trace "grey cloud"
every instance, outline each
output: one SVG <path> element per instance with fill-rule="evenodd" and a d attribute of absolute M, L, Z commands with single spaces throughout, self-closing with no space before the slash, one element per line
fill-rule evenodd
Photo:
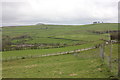
<path fill-rule="evenodd" d="M 117 22 L 117 16 L 118 18 L 117 12 L 118 14 L 117 9 L 118 11 L 116 4 L 118 4 L 118 1 L 116 0 L 102 0 L 104 1 L 93 0 L 89 1 L 91 0 L 28 0 L 28 2 L 3 2 L 2 5 L 2 13 L 3 13 L 2 17 L 3 22 L 3 26 L 6 25 L 15 25 L 34 24 L 40 22 L 47 23 L 64 24 L 84 24 L 91 23 L 94 21 L 100 21 L 109 22 L 114 23 L 112 22 Z"/>

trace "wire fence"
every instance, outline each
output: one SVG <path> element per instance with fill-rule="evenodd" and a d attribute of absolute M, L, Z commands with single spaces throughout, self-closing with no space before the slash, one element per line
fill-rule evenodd
<path fill-rule="evenodd" d="M 114 73 L 117 77 L 118 73 L 118 51 L 115 46 L 114 47 L 111 41 L 107 46 L 105 45 L 103 46 L 104 50 L 103 55 L 104 53 L 104 59 L 103 59 L 105 63 L 108 67 L 110 70 L 110 72 Z M 114 51 L 114 52 L 113 53 L 113 51 Z"/>
<path fill-rule="evenodd" d="M 90 50 L 77 53 L 73 53 L 74 57 L 75 55 L 77 59 L 89 59 L 90 57 L 90 60 L 95 59 L 100 59 L 100 60 L 102 63 L 103 64 L 109 69 L 109 72 L 113 73 L 116 77 L 118 74 L 118 53 L 117 49 L 116 49 L 117 45 L 112 43 L 104 44 L 105 43 L 101 44 L 100 44 L 98 48 L 94 48 Z M 116 45 L 116 46 L 112 46 L 115 45 Z"/>

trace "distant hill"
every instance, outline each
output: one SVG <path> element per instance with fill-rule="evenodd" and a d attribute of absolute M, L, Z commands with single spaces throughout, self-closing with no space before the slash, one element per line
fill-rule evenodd
<path fill-rule="evenodd" d="M 38 25 L 44 25 L 46 24 L 40 23 L 35 24 Z"/>

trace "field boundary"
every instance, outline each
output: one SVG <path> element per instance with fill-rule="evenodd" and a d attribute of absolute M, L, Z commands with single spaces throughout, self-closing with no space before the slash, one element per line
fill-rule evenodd
<path fill-rule="evenodd" d="M 70 51 L 62 52 L 54 53 L 42 55 L 32 55 L 22 56 L 18 56 L 6 58 L 1 61 L 5 61 L 3 62 L 7 61 L 16 60 L 22 59 L 35 58 L 43 57 L 52 56 L 62 55 L 67 54 L 76 53 L 82 51 L 86 51 L 91 49 L 95 49 L 97 47 L 89 47 L 91 48 L 86 48 L 74 50 Z"/>

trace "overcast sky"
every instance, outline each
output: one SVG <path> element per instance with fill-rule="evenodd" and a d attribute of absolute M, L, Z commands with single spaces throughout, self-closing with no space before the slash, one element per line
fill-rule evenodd
<path fill-rule="evenodd" d="M 2 2 L 2 25 L 4 26 L 21 25 L 26 25 L 36 24 L 40 22 L 42 23 L 61 24 L 88 24 L 93 22 L 94 21 L 99 21 L 107 23 L 117 23 L 118 21 L 118 1 L 120 0 L 5 0 L 3 1 Z"/>

